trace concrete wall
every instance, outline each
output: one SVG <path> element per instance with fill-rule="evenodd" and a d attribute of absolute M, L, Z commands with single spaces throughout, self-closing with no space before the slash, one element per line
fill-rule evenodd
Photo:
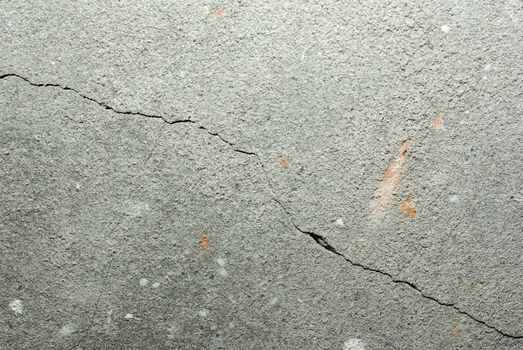
<path fill-rule="evenodd" d="M 522 1 L 229 1 L 14 1 L 0 0 L 0 349 L 327 349 L 362 350 L 395 349 L 523 349 L 522 70 Z"/>

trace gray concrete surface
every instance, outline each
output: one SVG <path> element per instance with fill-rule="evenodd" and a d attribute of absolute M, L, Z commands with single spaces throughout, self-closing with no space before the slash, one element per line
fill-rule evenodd
<path fill-rule="evenodd" d="M 0 15 L 0 349 L 519 349 L 523 349 L 522 64 L 522 1 L 237 1 L 1 1 Z"/>

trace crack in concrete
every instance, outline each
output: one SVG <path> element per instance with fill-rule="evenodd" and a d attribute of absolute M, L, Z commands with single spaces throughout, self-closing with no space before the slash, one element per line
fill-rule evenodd
<path fill-rule="evenodd" d="M 234 143 L 227 140 L 218 133 L 210 131 L 204 126 L 189 118 L 170 121 L 165 117 L 161 115 L 151 114 L 134 111 L 126 111 L 120 110 L 86 95 L 71 87 L 55 83 L 35 83 L 28 78 L 15 73 L 7 73 L 0 76 L 0 80 L 12 77 L 20 79 L 35 87 L 53 87 L 72 92 L 83 98 L 96 104 L 107 110 L 109 110 L 117 114 L 137 116 L 154 119 L 159 119 L 166 123 L 171 125 L 181 123 L 185 123 L 192 124 L 205 131 L 210 135 L 219 138 L 220 140 L 228 145 L 236 152 L 248 155 L 255 155 L 254 152 L 247 151 L 236 148 Z M 73 119 L 67 116 L 65 117 L 71 120 Z"/>
<path fill-rule="evenodd" d="M 475 317 L 457 306 L 456 304 L 443 302 L 434 297 L 426 294 L 418 287 L 414 283 L 407 281 L 394 278 L 390 273 L 358 263 L 338 251 L 331 245 L 327 241 L 324 237 L 311 231 L 307 231 L 302 229 L 293 222 L 291 214 L 281 202 L 275 198 L 272 199 L 279 204 L 286 214 L 289 216 L 291 224 L 300 232 L 311 237 L 316 243 L 332 253 L 341 257 L 353 266 L 358 267 L 366 271 L 380 274 L 387 277 L 389 279 L 394 283 L 398 284 L 402 284 L 411 288 L 418 292 L 423 298 L 431 300 L 442 306 L 451 307 L 461 314 L 466 316 L 475 321 L 489 328 L 506 337 L 516 339 L 523 339 L 523 336 L 510 334 L 500 330 L 486 322 Z"/>
<path fill-rule="evenodd" d="M 463 310 L 454 303 L 447 303 L 424 293 L 421 289 L 411 282 L 394 278 L 390 273 L 374 268 L 370 267 L 354 261 L 338 251 L 331 245 L 327 241 L 324 237 L 311 231 L 304 230 L 294 223 L 291 213 L 287 209 L 271 192 L 272 198 L 283 210 L 296 230 L 310 237 L 319 245 L 328 251 L 341 257 L 350 264 L 354 266 L 370 272 L 379 274 L 386 277 L 396 284 L 401 284 L 409 287 L 417 292 L 424 298 L 433 301 L 442 306 L 450 307 L 460 314 L 464 315 L 505 337 L 516 339 L 523 339 L 523 335 L 518 335 L 510 334 L 499 329 L 485 321 L 479 319 L 467 312 Z M 168 124 L 187 123 L 192 124 L 205 131 L 210 135 L 216 137 L 229 146 L 233 151 L 250 156 L 255 156 L 266 178 L 268 178 L 265 168 L 261 159 L 257 153 L 240 149 L 236 147 L 234 143 L 224 138 L 218 133 L 212 132 L 202 125 L 190 119 L 185 119 L 170 121 L 163 116 L 133 111 L 122 111 L 81 93 L 77 90 L 73 88 L 54 83 L 37 83 L 33 82 L 27 78 L 15 73 L 9 73 L 0 75 L 0 80 L 10 77 L 15 77 L 24 81 L 33 86 L 40 87 L 54 87 L 73 92 L 83 98 L 97 104 L 103 108 L 118 114 L 138 116 L 155 119 L 159 119 Z"/>

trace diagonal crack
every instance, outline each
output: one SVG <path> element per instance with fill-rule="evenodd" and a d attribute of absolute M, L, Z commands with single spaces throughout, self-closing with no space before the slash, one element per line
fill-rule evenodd
<path fill-rule="evenodd" d="M 234 143 L 224 138 L 219 134 L 211 131 L 204 126 L 189 118 L 171 121 L 164 116 L 160 115 L 146 113 L 135 111 L 123 111 L 109 105 L 103 101 L 99 101 L 82 93 L 71 87 L 55 83 L 37 83 L 24 76 L 14 73 L 7 73 L 0 76 L 0 80 L 12 77 L 20 79 L 35 87 L 52 87 L 75 93 L 82 98 L 95 103 L 105 109 L 121 115 L 129 115 L 162 120 L 164 123 L 172 125 L 174 124 L 183 123 L 193 124 L 210 135 L 219 138 L 220 140 L 228 145 L 236 152 L 248 155 L 256 155 L 252 152 L 243 150 L 237 148 Z"/>
<path fill-rule="evenodd" d="M 375 268 L 370 267 L 354 261 L 338 251 L 331 245 L 327 241 L 324 237 L 311 231 L 304 230 L 297 225 L 292 220 L 292 215 L 278 199 L 274 198 L 272 199 L 280 205 L 283 210 L 289 217 L 292 225 L 300 232 L 309 236 L 318 244 L 328 251 L 341 257 L 353 266 L 361 268 L 366 271 L 380 274 L 390 279 L 393 283 L 405 285 L 418 292 L 423 298 L 431 300 L 442 306 L 451 307 L 461 314 L 466 316 L 475 321 L 489 328 L 506 337 L 517 339 L 523 339 L 523 336 L 511 334 L 505 332 L 486 322 L 475 317 L 469 313 L 463 310 L 455 304 L 441 301 L 434 297 L 428 295 L 413 283 L 408 281 L 398 279 L 394 277 L 389 273 Z"/>
<path fill-rule="evenodd" d="M 510 334 L 499 329 L 485 321 L 477 318 L 465 311 L 455 304 L 444 302 L 432 296 L 428 295 L 413 283 L 408 281 L 397 279 L 388 272 L 373 268 L 354 261 L 338 251 L 331 245 L 327 241 L 324 237 L 311 231 L 307 231 L 302 229 L 293 222 L 291 214 L 283 204 L 273 195 L 272 198 L 283 210 L 286 213 L 295 229 L 304 234 L 312 238 L 315 242 L 326 250 L 341 257 L 353 266 L 361 268 L 366 271 L 379 274 L 388 278 L 394 283 L 406 286 L 416 291 L 424 298 L 435 302 L 440 305 L 453 308 L 455 311 L 496 332 L 503 336 L 514 339 L 523 339 L 523 335 Z M 185 119 L 170 121 L 164 116 L 134 111 L 123 111 L 81 93 L 76 89 L 56 83 L 36 83 L 27 78 L 15 73 L 0 74 L 0 80 L 10 77 L 18 78 L 33 86 L 40 87 L 55 87 L 66 91 L 70 91 L 85 99 L 95 103 L 105 109 L 118 114 L 127 115 L 139 116 L 148 118 L 159 119 L 168 124 L 187 123 L 195 125 L 200 129 L 217 138 L 222 142 L 230 146 L 233 151 L 250 156 L 255 156 L 266 178 L 269 178 L 262 161 L 258 154 L 252 151 L 248 151 L 237 148 L 233 142 L 229 141 L 216 132 L 212 132 L 204 126 L 190 119 Z"/>

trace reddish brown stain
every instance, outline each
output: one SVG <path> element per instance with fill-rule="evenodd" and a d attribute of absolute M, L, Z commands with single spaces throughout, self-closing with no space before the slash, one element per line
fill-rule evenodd
<path fill-rule="evenodd" d="M 221 17 L 222 15 L 222 11 L 220 9 L 216 9 L 214 13 L 215 16 L 217 17 Z"/>
<path fill-rule="evenodd" d="M 277 159 L 278 164 L 282 167 L 285 168 L 287 168 L 289 164 L 288 159 L 284 156 L 279 156 Z"/>
<path fill-rule="evenodd" d="M 401 177 L 407 158 L 408 149 L 410 148 L 411 144 L 410 139 L 407 139 L 400 148 L 398 156 L 390 161 L 384 172 L 382 180 L 376 191 L 375 199 L 370 207 L 374 213 L 380 212 L 387 208 L 391 200 L 395 196 L 400 183 Z"/>
<path fill-rule="evenodd" d="M 453 327 L 452 332 L 453 336 L 459 336 L 462 331 L 463 331 L 463 327 L 459 324 L 458 324 Z"/>
<path fill-rule="evenodd" d="M 209 243 L 209 236 L 208 234 L 204 234 L 200 240 L 199 243 L 201 249 L 206 250 L 208 249 Z"/>
<path fill-rule="evenodd" d="M 400 212 L 404 212 L 410 217 L 414 217 L 416 214 L 416 209 L 415 204 L 412 200 L 412 196 L 410 193 L 403 201 L 400 206 Z"/>
<path fill-rule="evenodd" d="M 436 129 L 440 128 L 443 124 L 443 120 L 442 116 L 438 114 L 434 119 L 432 123 L 432 128 Z"/>

